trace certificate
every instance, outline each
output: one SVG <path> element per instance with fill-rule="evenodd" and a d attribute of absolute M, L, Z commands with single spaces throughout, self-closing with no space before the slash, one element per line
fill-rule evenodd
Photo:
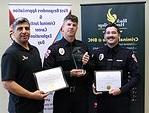
<path fill-rule="evenodd" d="M 39 90 L 40 90 L 46 93 L 47 92 L 55 91 L 60 89 L 68 87 L 68 85 L 63 75 L 62 68 L 60 67 L 55 67 L 57 68 L 53 68 L 51 69 L 45 70 L 38 72 L 34 73 L 34 75 L 36 79 Z"/>
<path fill-rule="evenodd" d="M 122 71 L 121 70 L 118 70 L 114 71 L 95 71 L 95 81 L 96 91 L 102 91 L 100 92 L 104 91 L 108 91 L 112 88 L 120 88 L 121 86 L 121 81 Z"/>

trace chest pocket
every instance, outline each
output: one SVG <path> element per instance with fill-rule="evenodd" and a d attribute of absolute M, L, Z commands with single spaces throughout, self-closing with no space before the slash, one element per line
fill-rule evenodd
<path fill-rule="evenodd" d="M 113 69 L 120 70 L 122 70 L 125 66 L 125 61 L 116 59 L 116 60 L 113 61 Z"/>
<path fill-rule="evenodd" d="M 55 57 L 57 58 L 55 58 L 57 63 L 62 62 L 63 63 L 67 63 L 65 62 L 71 61 L 72 58 L 71 53 L 71 49 L 69 48 L 64 48 L 63 52 L 59 51 L 59 48 L 57 51 Z"/>
<path fill-rule="evenodd" d="M 101 60 L 95 61 L 96 69 L 97 70 L 105 70 L 106 64 L 106 60 L 104 58 L 103 60 L 99 61 Z"/>
<path fill-rule="evenodd" d="M 57 62 L 61 61 L 65 62 L 63 61 L 69 61 L 70 60 L 70 56 L 68 54 L 62 55 L 60 55 L 60 54 L 56 56 L 56 58 Z"/>

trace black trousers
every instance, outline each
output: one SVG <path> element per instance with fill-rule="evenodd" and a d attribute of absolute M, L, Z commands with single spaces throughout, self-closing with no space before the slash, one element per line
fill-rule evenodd
<path fill-rule="evenodd" d="M 88 111 L 88 92 L 85 88 L 81 88 L 75 87 L 75 89 L 67 88 L 68 89 L 63 89 L 59 91 L 56 91 L 54 95 L 53 104 L 53 113 L 87 113 Z"/>
<path fill-rule="evenodd" d="M 130 110 L 129 106 L 130 108 L 129 102 L 130 104 L 129 96 L 124 95 L 114 96 L 107 94 L 104 95 L 104 94 L 100 95 L 99 95 L 97 99 L 98 99 L 98 105 L 97 109 L 98 113 L 129 113 L 129 108 Z"/>
<path fill-rule="evenodd" d="M 43 111 L 39 112 L 37 113 L 43 113 Z M 17 113 L 15 112 L 8 112 L 11 113 Z"/>

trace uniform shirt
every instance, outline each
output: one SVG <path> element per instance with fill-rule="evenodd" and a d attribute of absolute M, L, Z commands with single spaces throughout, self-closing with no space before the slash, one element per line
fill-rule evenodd
<path fill-rule="evenodd" d="M 88 51 L 86 45 L 81 42 L 82 41 L 76 40 L 75 40 L 71 43 L 70 43 L 65 39 L 63 37 L 63 39 L 55 43 L 49 47 L 45 56 L 44 61 L 44 69 L 47 69 L 56 67 L 61 66 L 63 70 L 64 74 L 65 77 L 67 81 L 70 86 L 81 86 L 85 84 L 86 80 L 86 76 L 82 77 L 70 77 L 70 72 L 71 70 L 76 68 L 76 65 L 81 65 L 76 62 L 77 63 L 75 66 L 75 61 L 74 61 L 75 59 L 73 58 L 73 54 L 75 50 L 75 49 L 79 48 L 80 52 L 81 50 L 83 54 L 84 53 L 87 51 Z M 81 60 L 80 62 L 82 62 Z M 79 52 L 78 53 L 79 55 Z"/>
<path fill-rule="evenodd" d="M 2 81 L 3 81 L 13 80 L 14 81 L 26 89 L 32 92 L 36 91 L 37 89 L 33 74 L 33 73 L 41 70 L 42 69 L 42 65 L 39 53 L 36 47 L 29 45 L 29 50 L 27 50 L 17 43 L 15 42 L 13 42 L 13 43 L 5 52 L 2 57 L 2 61 L 1 65 L 2 69 Z M 35 113 L 41 111 L 43 108 L 43 101 L 34 100 L 25 98 L 24 97 L 20 97 L 11 93 L 10 92 L 9 103 L 9 112 L 14 112 L 15 108 L 16 109 L 16 113 Z"/>
<path fill-rule="evenodd" d="M 136 84 L 139 79 L 140 75 L 139 74 L 138 63 L 136 58 L 132 51 L 128 49 L 120 47 L 119 44 L 113 48 L 109 48 L 108 46 L 105 46 L 96 51 L 94 55 L 93 54 L 93 58 L 95 70 L 122 70 L 122 87 L 120 88 L 122 93 L 124 93 L 131 89 Z"/>

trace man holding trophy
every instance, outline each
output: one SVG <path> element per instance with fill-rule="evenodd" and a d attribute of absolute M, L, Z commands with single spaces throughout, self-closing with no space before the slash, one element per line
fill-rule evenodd
<path fill-rule="evenodd" d="M 84 65 L 87 61 L 89 59 L 88 50 L 87 46 L 85 44 L 78 40 L 76 40 L 75 34 L 76 34 L 78 26 L 78 18 L 74 15 L 69 14 L 69 15 L 64 18 L 64 23 L 63 23 L 61 31 L 63 35 L 63 38 L 59 41 L 50 46 L 47 51 L 46 55 L 44 59 L 44 63 L 43 65 L 44 69 L 48 69 L 61 66 L 63 70 L 64 77 L 65 77 L 69 87 L 61 90 L 55 91 L 53 102 L 53 113 L 87 113 L 88 107 L 88 80 L 90 80 L 88 74 L 85 70 L 86 70 Z"/>

